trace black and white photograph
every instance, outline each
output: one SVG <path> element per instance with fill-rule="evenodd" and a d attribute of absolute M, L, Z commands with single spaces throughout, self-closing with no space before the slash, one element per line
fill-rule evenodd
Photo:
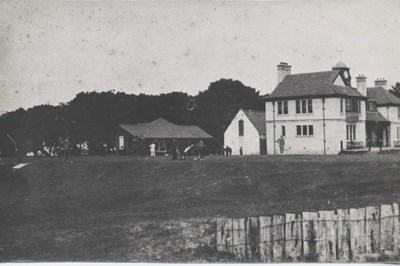
<path fill-rule="evenodd" d="M 213 263 L 400 263 L 400 0 L 94 0 L 0 0 L 0 263 Z"/>

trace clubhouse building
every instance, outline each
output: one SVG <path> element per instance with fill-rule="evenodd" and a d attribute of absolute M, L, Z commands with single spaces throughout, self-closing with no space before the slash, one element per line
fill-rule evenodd
<path fill-rule="evenodd" d="M 278 85 L 270 95 L 264 97 L 266 110 L 267 154 L 278 154 L 277 139 L 282 135 L 285 139 L 285 154 L 337 154 L 343 150 L 362 148 L 369 145 L 376 146 L 395 146 L 399 145 L 400 123 L 400 99 L 387 91 L 387 82 L 382 79 L 375 81 L 375 87 L 366 88 L 366 77 L 362 75 L 356 77 L 356 89 L 351 86 L 350 68 L 340 61 L 329 71 L 300 74 L 291 74 L 291 66 L 286 63 L 279 63 L 278 68 Z"/>

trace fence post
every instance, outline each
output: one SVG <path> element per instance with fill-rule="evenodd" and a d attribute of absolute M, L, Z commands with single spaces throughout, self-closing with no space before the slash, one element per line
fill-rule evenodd
<path fill-rule="evenodd" d="M 232 219 L 224 218 L 217 220 L 217 250 L 222 252 L 226 252 L 233 253 L 232 246 Z"/>
<path fill-rule="evenodd" d="M 285 230 L 285 261 L 293 262 L 297 262 L 301 261 L 302 257 L 302 219 L 301 214 L 294 214 L 286 213 L 285 216 L 286 227 Z"/>
<path fill-rule="evenodd" d="M 268 216 L 263 216 L 265 217 L 259 217 L 260 225 L 260 257 L 262 262 L 272 262 L 273 260 L 272 247 L 272 217 Z"/>
<path fill-rule="evenodd" d="M 258 217 L 249 217 L 251 218 L 247 218 L 246 225 L 246 240 L 247 244 L 246 246 L 247 254 L 247 258 L 250 260 L 258 260 L 260 259 L 259 246 L 260 240 L 259 221 Z"/>
<path fill-rule="evenodd" d="M 378 206 L 368 206 L 370 207 L 366 207 L 366 252 L 367 254 L 378 253 L 380 252 L 380 238 L 379 229 L 380 231 L 379 224 L 380 214 Z"/>
<path fill-rule="evenodd" d="M 273 222 L 272 235 L 273 241 L 272 245 L 273 249 L 273 262 L 282 262 L 284 258 L 285 246 L 285 216 L 283 215 L 273 215 L 272 222 Z"/>
<path fill-rule="evenodd" d="M 318 241 L 317 244 L 317 256 L 319 262 L 332 262 L 336 260 L 336 247 L 337 243 L 336 234 L 336 222 L 337 218 L 334 211 L 319 211 L 318 214 L 319 218 L 317 236 Z"/>
<path fill-rule="evenodd" d="M 315 262 L 317 258 L 317 251 L 316 247 L 317 245 L 317 241 L 316 237 L 317 235 L 318 217 L 318 213 L 312 212 L 304 212 L 302 213 L 303 221 L 302 225 L 303 233 L 303 252 L 304 260 L 308 262 Z"/>
<path fill-rule="evenodd" d="M 393 210 L 393 206 L 391 205 L 381 205 L 381 212 L 380 234 L 381 252 L 389 251 L 393 251 L 394 249 L 394 223 Z"/>
<path fill-rule="evenodd" d="M 394 251 L 396 255 L 400 255 L 400 223 L 399 210 L 399 206 L 397 203 L 393 203 L 393 207 L 394 225 Z"/>
<path fill-rule="evenodd" d="M 238 219 L 233 219 L 232 222 L 232 229 L 233 227 L 232 237 L 233 253 L 236 259 L 242 261 L 240 260 L 245 260 L 247 251 L 246 248 L 246 219 L 244 218 L 240 218 Z"/>
<path fill-rule="evenodd" d="M 349 210 L 342 209 L 338 209 L 337 212 L 337 242 L 338 248 L 337 257 L 339 262 L 348 262 L 352 260 L 351 242 L 350 231 L 350 214 Z"/>
<path fill-rule="evenodd" d="M 366 246 L 366 241 L 365 236 L 366 238 L 365 225 L 365 208 L 353 209 L 354 208 L 350 209 L 350 217 L 351 223 L 350 221 L 351 242 L 351 246 L 353 257 L 353 261 L 355 258 L 355 260 L 359 259 L 359 255 L 364 254 L 365 254 Z"/>

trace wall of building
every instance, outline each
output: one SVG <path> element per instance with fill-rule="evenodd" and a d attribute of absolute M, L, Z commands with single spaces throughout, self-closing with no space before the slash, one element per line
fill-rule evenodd
<path fill-rule="evenodd" d="M 324 105 L 321 99 L 313 99 L 313 112 L 308 114 L 296 114 L 296 100 L 288 100 L 288 114 L 277 115 L 277 103 L 275 103 L 275 119 L 274 118 L 273 107 L 272 102 L 266 102 L 266 116 L 267 138 L 267 154 L 279 154 L 279 146 L 276 141 L 282 133 L 282 126 L 285 126 L 286 131 L 285 142 L 285 154 L 324 154 L 324 149 L 326 154 L 339 154 L 342 141 L 343 143 L 343 148 L 346 149 L 346 124 L 352 124 L 356 125 L 356 141 L 362 141 L 364 144 L 366 139 L 365 134 L 365 101 L 361 101 L 361 112 L 358 122 L 350 123 L 346 122 L 345 101 L 343 98 L 343 112 L 341 112 L 341 103 L 340 98 L 326 98 Z M 312 125 L 314 133 L 312 136 L 297 136 L 297 125 Z M 324 127 L 323 125 L 325 115 L 325 149 L 324 146 Z M 325 114 L 323 111 L 323 105 L 325 108 Z M 275 120 L 275 130 L 274 129 L 274 120 Z"/>
<path fill-rule="evenodd" d="M 389 145 L 392 147 L 396 146 L 396 142 L 400 140 L 397 135 L 397 128 L 400 128 L 400 120 L 398 111 L 400 107 L 394 106 L 383 106 L 381 107 L 377 107 L 377 111 L 381 113 L 385 118 L 391 122 L 389 129 L 389 141 L 390 141 Z"/>
<path fill-rule="evenodd" d="M 260 154 L 260 137 L 259 133 L 252 123 L 247 117 L 242 110 L 240 110 L 230 124 L 226 130 L 224 134 L 224 145 L 227 145 L 232 148 L 232 155 L 239 155 L 240 147 L 242 147 L 244 155 L 256 155 Z M 239 121 L 243 119 L 244 131 L 243 136 L 239 136 Z"/>

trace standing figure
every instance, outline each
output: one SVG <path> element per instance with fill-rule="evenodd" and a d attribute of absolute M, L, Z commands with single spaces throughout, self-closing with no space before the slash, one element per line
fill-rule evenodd
<path fill-rule="evenodd" d="M 134 136 L 132 143 L 132 153 L 133 161 L 136 161 L 137 159 L 138 149 L 138 145 L 139 147 L 138 142 L 139 140 L 135 137 Z"/>
<path fill-rule="evenodd" d="M 232 149 L 227 145 L 226 144 L 225 152 L 226 156 L 228 156 L 232 155 Z"/>
<path fill-rule="evenodd" d="M 153 157 L 155 156 L 155 149 L 156 145 L 153 143 L 149 145 L 150 151 L 150 156 Z"/>
<path fill-rule="evenodd" d="M 69 158 L 70 142 L 68 136 L 64 141 L 63 146 L 64 156 L 65 160 L 68 160 Z"/>
<path fill-rule="evenodd" d="M 201 139 L 198 143 L 199 155 L 199 159 L 201 159 L 199 160 L 204 159 L 205 150 L 205 146 L 203 141 Z"/>
<path fill-rule="evenodd" d="M 284 137 L 281 135 L 279 139 L 277 141 L 278 145 L 279 143 L 280 153 L 282 155 L 284 155 L 285 141 Z"/>
<path fill-rule="evenodd" d="M 64 139 L 61 137 L 59 137 L 57 143 L 57 152 L 56 150 L 58 158 L 61 159 L 63 155 L 63 149 Z"/>
<path fill-rule="evenodd" d="M 243 148 L 241 146 L 239 152 L 240 156 L 244 155 L 243 154 Z"/>

